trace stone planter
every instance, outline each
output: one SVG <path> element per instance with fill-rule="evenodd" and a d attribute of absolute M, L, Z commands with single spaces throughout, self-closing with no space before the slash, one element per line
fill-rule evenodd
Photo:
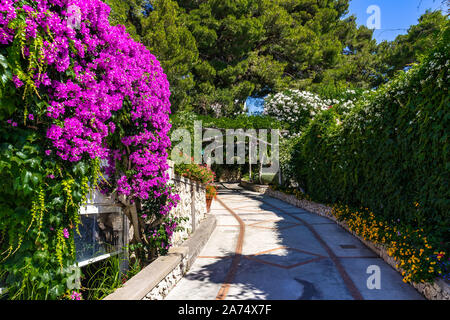
<path fill-rule="evenodd" d="M 240 182 L 240 186 L 241 186 L 244 188 L 257 192 L 262 193 L 266 193 L 269 189 L 269 185 L 263 185 L 252 183 L 248 181 L 244 180 L 241 180 Z"/>

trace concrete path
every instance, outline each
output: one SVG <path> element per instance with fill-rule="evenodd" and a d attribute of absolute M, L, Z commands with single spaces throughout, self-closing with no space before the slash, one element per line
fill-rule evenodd
<path fill-rule="evenodd" d="M 340 300 L 363 299 L 373 300 L 424 299 L 413 287 L 402 282 L 402 278 L 397 272 L 350 234 L 330 220 L 308 212 L 279 200 L 241 189 L 236 185 L 227 184 L 225 189 L 219 190 L 218 198 L 212 204 L 211 213 L 217 217 L 217 227 L 203 250 L 188 273 L 167 296 L 167 300 L 292 300 Z M 368 289 L 368 280 L 372 273 L 366 273 L 369 266 L 379 267 L 381 289 Z"/>

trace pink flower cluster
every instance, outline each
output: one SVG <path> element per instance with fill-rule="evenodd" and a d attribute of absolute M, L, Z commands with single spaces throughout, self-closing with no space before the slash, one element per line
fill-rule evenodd
<path fill-rule="evenodd" d="M 154 196 L 154 191 L 163 188 L 167 182 L 167 148 L 170 147 L 169 132 L 170 97 L 169 84 L 159 62 L 143 45 L 134 41 L 125 31 L 125 26 L 111 26 L 108 21 L 110 10 L 109 6 L 99 0 L 29 0 L 27 6 L 23 1 L 11 0 L 2 0 L 0 6 L 0 44 L 7 45 L 13 41 L 15 32 L 9 23 L 20 14 L 26 19 L 26 39 L 35 38 L 37 34 L 51 33 L 51 37 L 46 37 L 42 49 L 47 71 L 34 75 L 35 86 L 38 90 L 47 94 L 50 99 L 46 108 L 41 113 L 35 112 L 35 116 L 46 117 L 48 122 L 47 137 L 52 143 L 54 154 L 67 161 L 76 162 L 86 158 L 95 158 L 108 159 L 109 167 L 105 170 L 109 173 L 115 173 L 115 162 L 125 155 L 129 157 L 135 173 L 131 176 L 121 175 L 117 182 L 118 192 L 144 199 Z M 132 123 L 122 126 L 125 130 L 125 136 L 121 136 L 121 145 L 108 145 L 108 138 L 116 133 L 118 115 L 127 113 Z M 75 28 L 68 22 L 71 17 L 68 8 L 76 6 L 81 13 L 79 27 Z M 24 80 L 14 74 L 14 83 L 16 87 L 22 86 Z M 163 213 L 168 212 L 175 203 L 170 202 L 160 208 Z M 24 52 L 29 54 L 29 48 L 25 47 Z M 53 154 L 50 149 L 46 151 L 48 155 Z M 166 194 L 173 200 L 174 195 Z"/>
<path fill-rule="evenodd" d="M 10 21 L 16 18 L 16 13 L 15 9 L 13 5 L 16 0 L 2 0 L 0 3 L 0 44 L 7 44 L 11 42 L 14 36 L 14 30 L 10 29 L 8 25 Z"/>
<path fill-rule="evenodd" d="M 70 299 L 73 300 L 77 300 L 77 301 L 81 300 L 82 297 L 81 294 L 75 291 L 74 290 L 70 296 Z"/>
<path fill-rule="evenodd" d="M 68 229 L 66 228 L 63 229 L 63 234 L 64 238 L 68 239 L 70 235 Z"/>

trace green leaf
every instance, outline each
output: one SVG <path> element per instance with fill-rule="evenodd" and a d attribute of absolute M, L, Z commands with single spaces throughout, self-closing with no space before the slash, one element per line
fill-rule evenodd
<path fill-rule="evenodd" d="M 83 162 L 78 162 L 73 168 L 73 173 L 77 175 L 85 176 L 87 172 L 87 167 L 85 163 Z"/>
<path fill-rule="evenodd" d="M 27 196 L 33 193 L 34 191 L 35 190 L 28 185 L 29 184 L 24 184 L 22 188 L 23 192 L 24 195 Z"/>
<path fill-rule="evenodd" d="M 25 159 L 23 160 L 27 159 L 27 155 L 20 151 L 19 151 L 15 153 L 17 154 L 16 155 L 22 159 Z"/>
<path fill-rule="evenodd" d="M 30 180 L 33 174 L 29 171 L 25 171 L 27 170 L 23 171 L 22 176 L 22 182 L 24 185 L 29 183 Z"/>
<path fill-rule="evenodd" d="M 8 63 L 6 57 L 1 54 L 0 55 L 0 65 L 5 69 L 9 68 L 8 67 Z"/>
<path fill-rule="evenodd" d="M 0 110 L 4 110 L 6 113 L 5 117 L 6 116 L 9 116 L 13 114 L 15 112 L 16 108 L 15 100 L 12 99 L 8 97 L 4 97 L 0 99 L 0 104 L 1 108 Z"/>
<path fill-rule="evenodd" d="M 58 298 L 64 294 L 64 286 L 59 284 L 57 285 L 56 285 L 49 290 L 49 294 L 54 298 Z"/>
<path fill-rule="evenodd" d="M 5 70 L 0 76 L 0 80 L 4 86 L 8 81 L 10 81 L 11 78 L 12 80 L 12 74 L 10 70 Z"/>
<path fill-rule="evenodd" d="M 31 179 L 32 183 L 37 186 L 38 185 L 39 185 L 42 179 L 42 175 L 37 173 L 33 174 L 32 173 Z"/>

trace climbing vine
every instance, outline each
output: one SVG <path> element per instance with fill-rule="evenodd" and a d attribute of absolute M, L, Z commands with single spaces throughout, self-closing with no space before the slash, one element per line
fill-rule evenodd
<path fill-rule="evenodd" d="M 178 198 L 167 185 L 167 150 L 170 146 L 169 132 L 170 94 L 167 79 L 158 61 L 143 45 L 132 40 L 123 26 L 111 26 L 108 21 L 110 8 L 99 0 L 2 0 L 0 8 L 0 177 L 0 286 L 6 286 L 10 299 L 56 299 L 80 296 L 70 282 L 76 263 L 74 236 L 80 222 L 79 209 L 87 200 L 88 193 L 98 189 L 116 195 L 133 225 L 133 241 L 142 245 L 144 255 L 151 251 L 152 244 L 146 241 L 146 220 L 139 216 L 143 205 L 150 200 L 153 210 L 147 216 L 167 217 Z M 71 24 L 74 7 L 80 9 L 77 23 Z"/>
<path fill-rule="evenodd" d="M 332 109 L 321 112 L 307 127 L 293 149 L 291 163 L 296 181 L 316 201 L 327 203 L 342 203 L 351 208 L 337 207 L 333 213 L 347 223 L 351 229 L 367 239 L 389 246 L 388 253 L 398 260 L 406 282 L 430 281 L 444 275 L 448 278 L 450 242 L 450 225 L 449 221 L 450 199 L 449 142 L 448 129 L 450 125 L 449 77 L 448 68 L 450 57 L 450 29 L 447 23 L 434 47 L 407 71 L 400 73 L 389 82 L 358 100 L 348 114 L 343 116 Z M 369 208 L 363 212 L 352 208 Z"/>

